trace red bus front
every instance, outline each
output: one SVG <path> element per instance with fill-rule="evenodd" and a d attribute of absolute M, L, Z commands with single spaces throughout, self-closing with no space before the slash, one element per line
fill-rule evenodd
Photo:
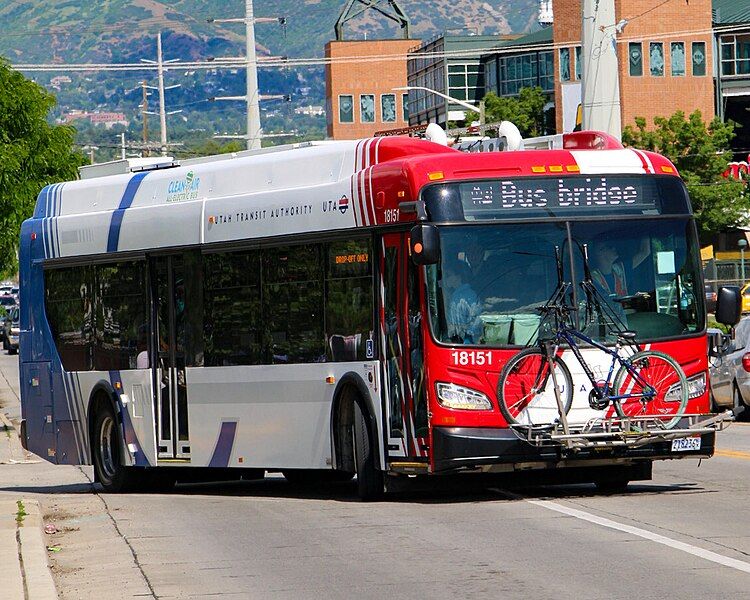
<path fill-rule="evenodd" d="M 660 350 L 679 361 L 689 383 L 688 415 L 709 413 L 704 301 L 698 240 L 686 189 L 676 174 L 582 174 L 571 168 L 566 173 L 506 177 L 439 173 L 439 180 L 420 187 L 418 211 L 423 221 L 436 227 L 439 237 L 439 257 L 436 263 L 414 268 L 404 234 L 384 236 L 383 280 L 386 400 L 388 404 L 387 440 L 391 470 L 419 473 L 421 464 L 432 472 L 495 472 L 562 467 L 648 467 L 640 471 L 647 477 L 654 459 L 712 455 L 715 433 L 704 431 L 695 443 L 676 449 L 669 436 L 632 446 L 604 444 L 572 449 L 559 444 L 531 444 L 509 426 L 498 408 L 498 377 L 508 359 L 525 347 L 536 345 L 544 328 L 538 308 L 550 299 L 562 279 L 571 283 L 568 302 L 576 308 L 576 327 L 590 338 L 611 348 L 616 341 L 618 328 L 611 317 L 589 306 L 580 285 L 587 272 L 623 327 L 636 333 L 640 348 Z M 592 384 L 568 349 L 562 355 L 571 371 L 574 395 L 568 421 L 579 426 L 611 418 L 612 407 L 597 411 L 589 402 Z M 594 348 L 580 348 L 587 364 L 601 381 L 607 379 L 611 358 Z M 535 407 L 534 423 L 546 409 L 551 424 L 559 417 L 553 406 Z M 584 265 L 584 247 L 590 256 Z"/>

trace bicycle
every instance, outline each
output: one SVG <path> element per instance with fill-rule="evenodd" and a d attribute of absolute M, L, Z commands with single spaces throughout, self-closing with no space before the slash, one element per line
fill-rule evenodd
<path fill-rule="evenodd" d="M 509 360 L 500 374 L 497 391 L 499 408 L 509 425 L 542 426 L 556 423 L 550 417 L 551 412 L 557 412 L 557 421 L 562 423 L 564 431 L 568 433 L 567 415 L 571 408 L 573 399 L 573 383 L 570 370 L 561 357 L 563 349 L 569 348 L 578 361 L 591 385 L 588 401 L 592 409 L 602 411 L 611 405 L 620 420 L 648 417 L 661 429 L 672 429 L 679 423 L 686 410 L 688 399 L 688 384 L 683 370 L 673 358 L 659 351 L 639 349 L 634 331 L 618 330 L 614 349 L 597 342 L 571 325 L 571 313 L 578 308 L 565 305 L 565 295 L 571 284 L 561 283 L 549 301 L 536 309 L 542 314 L 542 322 L 553 316 L 555 325 L 550 339 L 540 339 L 539 346 L 525 349 Z M 579 341 L 611 356 L 611 361 L 606 378 L 598 381 L 592 369 L 582 355 Z M 598 294 L 590 281 L 581 284 L 588 297 Z M 632 356 L 626 356 L 621 351 L 626 347 L 634 348 Z"/>

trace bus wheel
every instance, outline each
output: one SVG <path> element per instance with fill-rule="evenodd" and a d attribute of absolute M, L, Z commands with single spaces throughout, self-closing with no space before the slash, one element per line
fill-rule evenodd
<path fill-rule="evenodd" d="M 95 417 L 92 438 L 94 468 L 96 472 L 96 477 L 106 491 L 115 493 L 128 491 L 133 488 L 134 479 L 133 475 L 127 467 L 122 464 L 122 445 L 120 433 L 113 408 L 108 401 L 99 402 Z"/>
<path fill-rule="evenodd" d="M 355 461 L 357 477 L 358 493 L 362 500 L 375 500 L 381 498 L 384 492 L 384 480 L 383 473 L 376 468 L 376 446 L 374 442 L 372 428 L 368 426 L 368 421 L 359 402 L 354 401 L 354 407 L 353 431 Z"/>

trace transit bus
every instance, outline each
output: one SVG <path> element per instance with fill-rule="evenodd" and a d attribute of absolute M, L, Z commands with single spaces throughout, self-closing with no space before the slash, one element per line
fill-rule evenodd
<path fill-rule="evenodd" d="M 654 460 L 712 456 L 716 423 L 702 426 L 698 418 L 709 412 L 706 321 L 698 240 L 686 189 L 672 164 L 661 155 L 625 148 L 604 133 L 581 132 L 555 137 L 554 149 L 468 154 L 431 141 L 401 137 L 305 144 L 177 162 L 165 159 L 114 163 L 82 169 L 82 180 L 51 185 L 41 191 L 32 217 L 23 223 L 20 244 L 20 360 L 24 447 L 56 464 L 93 464 L 96 479 L 107 491 L 121 491 L 209 474 L 252 478 L 279 471 L 292 481 L 352 479 L 356 473 L 359 495 L 370 499 L 422 475 L 528 472 L 609 486 L 650 478 Z M 574 291 L 584 274 L 582 246 L 587 246 L 602 287 L 622 296 L 620 315 L 644 347 L 668 353 L 682 365 L 690 389 L 685 427 L 639 437 L 633 445 L 625 434 L 604 440 L 590 433 L 592 422 L 604 427 L 613 413 L 589 404 L 590 383 L 575 371 L 571 423 L 584 424 L 577 446 L 531 442 L 499 412 L 496 385 L 505 361 L 539 337 L 540 314 L 534 309 L 548 300 L 558 284 L 560 264 Z M 605 322 L 588 322 L 587 335 L 608 345 L 615 342 Z M 573 292 L 572 300 L 583 309 L 587 298 Z"/>

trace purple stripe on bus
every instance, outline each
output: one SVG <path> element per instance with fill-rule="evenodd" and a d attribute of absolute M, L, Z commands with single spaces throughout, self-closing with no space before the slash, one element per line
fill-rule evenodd
<path fill-rule="evenodd" d="M 236 434 L 237 422 L 233 421 L 231 422 L 222 422 L 221 427 L 214 451 L 208 466 L 211 467 L 228 467 Z"/>

